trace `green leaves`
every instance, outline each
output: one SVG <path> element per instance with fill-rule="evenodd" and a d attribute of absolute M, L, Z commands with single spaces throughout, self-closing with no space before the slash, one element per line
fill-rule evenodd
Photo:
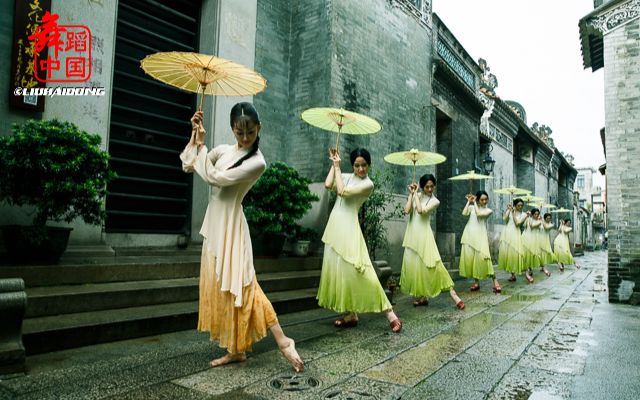
<path fill-rule="evenodd" d="M 381 250 L 388 249 L 387 234 L 387 229 L 383 223 L 393 218 L 402 218 L 403 214 L 402 205 L 394 201 L 394 197 L 392 193 L 393 174 L 388 170 L 374 172 L 369 174 L 369 178 L 374 182 L 375 188 L 363 206 L 364 212 L 364 225 L 363 234 L 369 250 L 371 257 L 375 260 L 377 250 Z"/>
<path fill-rule="evenodd" d="M 81 131 L 75 124 L 53 120 L 42 121 L 30 120 L 22 125 L 13 125 L 13 135 L 0 137 L 0 200 L 17 206 L 30 205 L 36 208 L 34 225 L 44 225 L 47 220 L 70 222 L 77 217 L 81 217 L 86 223 L 99 225 L 104 219 L 103 200 L 106 193 L 106 184 L 115 178 L 115 173 L 110 170 L 108 153 L 100 149 L 101 137 Z"/>
<path fill-rule="evenodd" d="M 260 234 L 284 233 L 291 236 L 296 228 L 296 223 L 312 206 L 312 202 L 319 200 L 318 196 L 312 193 L 308 187 L 310 180 L 302 176 L 294 169 L 281 162 L 275 162 L 269 166 L 243 200 L 244 213 L 252 230 Z"/>

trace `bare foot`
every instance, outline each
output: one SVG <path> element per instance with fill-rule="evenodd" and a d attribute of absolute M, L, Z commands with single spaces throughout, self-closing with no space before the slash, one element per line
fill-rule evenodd
<path fill-rule="evenodd" d="M 242 353 L 229 353 L 222 357 L 215 359 L 210 362 L 210 367 L 215 367 L 223 365 L 232 363 L 243 362 L 247 359 L 246 355 L 243 351 Z"/>
<path fill-rule="evenodd" d="M 283 346 L 279 348 L 284 357 L 290 362 L 296 372 L 304 372 L 304 363 L 297 352 L 295 348 L 295 343 L 293 339 L 287 338 L 287 343 Z"/>

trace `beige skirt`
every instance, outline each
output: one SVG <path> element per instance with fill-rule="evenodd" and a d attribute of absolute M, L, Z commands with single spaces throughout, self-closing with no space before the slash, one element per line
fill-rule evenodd
<path fill-rule="evenodd" d="M 230 353 L 238 353 L 252 350 L 252 345 L 265 337 L 272 326 L 278 323 L 277 316 L 272 305 L 265 295 L 255 277 L 249 285 L 243 288 L 243 303 L 241 307 L 234 307 L 234 297 L 230 292 L 221 290 L 215 271 L 215 258 L 207 255 L 207 246 L 204 242 L 201 263 L 199 293 L 199 309 L 198 330 L 209 332 L 212 341 L 217 341 L 219 346 L 226 349 Z"/>

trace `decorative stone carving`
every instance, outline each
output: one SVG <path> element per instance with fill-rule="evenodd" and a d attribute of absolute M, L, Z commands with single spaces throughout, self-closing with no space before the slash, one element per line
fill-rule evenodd
<path fill-rule="evenodd" d="M 487 136 L 490 136 L 490 128 L 489 119 L 493 112 L 495 105 L 495 99 L 499 97 L 495 93 L 495 89 L 498 85 L 496 76 L 490 73 L 490 69 L 487 64 L 486 60 L 480 58 L 478 61 L 482 74 L 477 96 L 485 107 L 485 111 L 481 117 L 480 128 L 481 133 Z"/>
<path fill-rule="evenodd" d="M 630 0 L 630 1 L 623 3 L 601 15 L 595 17 L 589 20 L 588 24 L 598 30 L 604 35 L 615 29 L 628 23 L 640 17 L 640 0 Z"/>
<path fill-rule="evenodd" d="M 490 69 L 487 64 L 486 60 L 481 58 L 477 61 L 482 72 L 481 80 L 480 85 L 480 92 L 488 97 L 493 99 L 498 97 L 495 92 L 495 88 L 499 85 L 496 77 L 494 74 L 490 73 Z"/>
<path fill-rule="evenodd" d="M 398 7 L 409 14 L 413 16 L 423 25 L 428 27 L 432 27 L 432 4 L 431 0 L 388 0 L 389 5 L 392 7 Z"/>
<path fill-rule="evenodd" d="M 0 321 L 3 321 L 0 325 L 0 374 L 6 374 L 21 373 L 25 371 L 25 349 L 22 342 L 22 324 L 25 313 L 27 299 L 24 282 L 21 278 L 12 278 L 8 279 L 0 279 Z"/>
<path fill-rule="evenodd" d="M 552 129 L 544 124 L 540 125 L 536 122 L 529 128 L 545 143 L 551 148 L 555 148 L 553 139 L 551 137 Z"/>

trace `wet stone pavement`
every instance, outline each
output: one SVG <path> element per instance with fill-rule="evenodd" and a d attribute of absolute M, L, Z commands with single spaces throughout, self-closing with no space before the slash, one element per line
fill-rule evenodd
<path fill-rule="evenodd" d="M 606 253 L 596 252 L 577 259 L 583 268 L 568 267 L 562 274 L 552 265 L 550 279 L 536 271 L 534 285 L 527 285 L 522 277 L 515 283 L 508 283 L 506 274 L 499 274 L 504 288 L 501 295 L 491 294 L 489 281 L 483 281 L 481 292 L 468 292 L 469 281 L 456 281 L 457 289 L 467 305 L 464 311 L 457 310 L 447 294 L 431 300 L 429 306 L 414 308 L 407 296 L 396 296 L 395 307 L 404 324 L 401 334 L 392 334 L 383 315 L 362 315 L 358 327 L 339 331 L 331 325 L 336 314 L 326 310 L 316 310 L 281 316 L 286 334 L 296 339 L 299 352 L 306 362 L 306 372 L 297 375 L 293 373 L 270 337 L 259 343 L 245 363 L 211 369 L 206 366 L 210 359 L 221 356 L 223 351 L 209 344 L 207 335 L 190 331 L 87 347 L 29 357 L 29 374 L 0 380 L 0 398 L 15 399 L 394 399 L 640 399 L 640 384 L 636 376 L 640 368 L 640 350 L 637 345 L 640 331 L 640 307 L 608 304 L 606 289 Z"/>

